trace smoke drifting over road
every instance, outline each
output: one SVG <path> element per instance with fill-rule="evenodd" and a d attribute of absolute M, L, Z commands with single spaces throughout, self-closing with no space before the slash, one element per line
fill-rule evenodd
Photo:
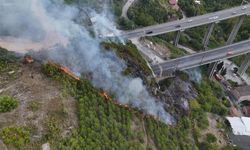
<path fill-rule="evenodd" d="M 0 0 L 1 13 L 0 18 L 0 46 L 8 48 L 15 51 L 22 51 L 30 49 L 35 51 L 39 51 L 38 53 L 48 60 L 51 60 L 69 67 L 75 72 L 80 73 L 92 73 L 92 83 L 97 87 L 115 94 L 118 101 L 122 104 L 128 104 L 133 107 L 135 107 L 149 114 L 159 117 L 160 120 L 168 124 L 173 123 L 173 118 L 166 112 L 162 103 L 155 100 L 147 91 L 140 78 L 136 78 L 126 77 L 122 75 L 122 71 L 126 66 L 114 53 L 105 51 L 100 48 L 100 40 L 98 34 L 95 39 L 86 28 L 76 23 L 76 18 L 79 13 L 79 9 L 76 7 L 65 5 L 61 0 L 12 0 L 11 2 L 8 0 Z M 109 17 L 111 15 L 106 13 L 99 14 L 89 8 L 87 11 L 93 16 L 95 17 L 94 30 L 96 34 L 100 33 L 107 34 L 112 30 L 114 34 L 118 32 Z M 1 35 L 5 35 L 4 39 Z M 10 40 L 5 40 L 9 38 Z"/>

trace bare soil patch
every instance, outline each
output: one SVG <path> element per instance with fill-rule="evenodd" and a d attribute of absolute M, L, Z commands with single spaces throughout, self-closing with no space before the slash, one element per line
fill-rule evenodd
<path fill-rule="evenodd" d="M 58 83 L 48 78 L 43 74 L 41 72 L 41 65 L 37 63 L 33 64 L 26 64 L 19 63 L 17 67 L 13 68 L 12 73 L 15 74 L 15 78 L 8 77 L 8 73 L 4 72 L 0 73 L 1 78 L 0 79 L 0 95 L 7 95 L 11 96 L 15 98 L 19 101 L 19 106 L 14 110 L 10 112 L 6 113 L 0 113 L 0 129 L 10 126 L 24 126 L 29 128 L 31 132 L 32 137 L 32 141 L 40 141 L 44 139 L 44 135 L 49 134 L 47 129 L 46 120 L 49 118 L 53 117 L 55 121 L 59 124 L 60 132 L 61 136 L 64 137 L 68 135 L 72 129 L 76 128 L 78 124 L 77 119 L 76 106 L 76 102 L 74 98 L 69 95 L 63 87 Z"/>

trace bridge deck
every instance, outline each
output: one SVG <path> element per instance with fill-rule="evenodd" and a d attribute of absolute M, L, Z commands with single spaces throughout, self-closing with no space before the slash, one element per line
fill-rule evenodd
<path fill-rule="evenodd" d="M 250 40 L 247 40 L 240 42 L 230 45 L 225 46 L 210 50 L 198 53 L 185 56 L 167 61 L 156 65 L 152 65 L 151 67 L 154 73 L 157 77 L 161 77 L 161 73 L 164 77 L 164 74 L 171 70 L 183 70 L 211 63 L 222 59 L 231 58 L 240 55 L 245 54 L 250 52 Z"/>
<path fill-rule="evenodd" d="M 250 13 L 250 5 L 248 4 L 249 5 L 240 6 L 224 10 L 206 14 L 189 18 L 183 20 L 179 20 L 161 24 L 146 27 L 123 33 L 122 33 L 121 37 L 130 38 L 142 37 L 147 36 L 153 36 L 162 34 L 175 31 L 184 30 L 190 28 L 199 26 L 212 23 L 215 22 L 219 22 L 219 21 L 244 15 L 249 15 Z"/>

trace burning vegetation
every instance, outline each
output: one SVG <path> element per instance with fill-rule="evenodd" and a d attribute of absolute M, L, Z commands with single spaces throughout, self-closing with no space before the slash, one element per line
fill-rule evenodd
<path fill-rule="evenodd" d="M 155 120 L 159 121 L 161 120 L 157 117 L 149 114 L 144 113 L 144 112 L 139 110 L 139 111 L 135 109 L 130 107 L 129 105 L 125 104 L 124 105 L 119 103 L 118 100 L 114 100 L 112 97 L 112 96 L 109 95 L 107 91 L 101 90 L 100 90 L 99 94 L 104 98 L 106 98 L 104 99 L 108 101 L 107 102 L 111 103 L 119 107 L 125 108 L 127 110 L 133 113 L 139 113 L 142 118 L 151 118 Z M 76 81 L 81 81 L 80 77 L 76 75 L 72 72 L 71 72 L 69 68 L 63 66 L 58 64 L 51 61 L 49 61 L 46 65 L 50 66 L 57 69 L 58 70 L 64 74 L 68 76 Z M 52 76 L 50 75 L 53 75 L 49 73 L 48 75 Z"/>
<path fill-rule="evenodd" d="M 80 81 L 81 80 L 79 76 L 76 75 L 72 72 L 71 72 L 69 68 L 53 62 L 51 61 L 47 61 L 49 62 L 45 65 L 48 66 L 52 67 L 58 70 L 62 73 L 70 77 L 76 81 Z M 118 104 L 118 100 L 114 100 L 108 93 L 108 92 L 101 89 L 99 93 L 100 95 L 101 96 L 107 100 L 107 101 L 112 103 L 118 106 L 123 107 L 128 110 L 133 111 L 137 111 L 134 109 L 129 107 L 129 105 L 125 104 L 124 105 L 119 103 Z M 159 120 L 159 118 L 155 117 L 152 115 L 146 114 L 142 112 L 141 111 L 142 116 L 146 118 L 153 118 L 157 120 Z M 49 76 L 54 76 L 50 73 L 48 73 Z"/>
<path fill-rule="evenodd" d="M 63 87 L 67 88 L 69 93 L 71 93 L 77 101 L 76 107 L 79 112 L 79 131 L 74 136 L 64 139 L 62 137 L 52 138 L 48 141 L 54 149 L 77 149 L 77 147 L 83 147 L 87 145 L 88 149 L 90 149 L 98 147 L 106 149 L 113 149 L 111 148 L 119 149 L 123 148 L 127 149 L 131 148 L 140 149 L 140 144 L 146 144 L 155 146 L 158 149 L 165 149 L 179 147 L 188 147 L 192 149 L 196 147 L 190 136 L 194 127 L 196 130 L 200 130 L 199 125 L 204 125 L 205 114 L 200 115 L 202 110 L 201 108 L 195 108 L 195 111 L 200 113 L 195 113 L 192 107 L 191 108 L 190 116 L 188 116 L 181 118 L 175 127 L 171 127 L 163 123 L 153 116 L 147 115 L 143 112 L 137 109 L 131 108 L 127 105 L 122 105 L 118 103 L 118 100 L 114 99 L 112 95 L 108 94 L 109 92 L 102 89 L 95 89 L 90 82 L 84 79 L 79 80 L 71 76 L 71 72 L 69 68 L 63 69 L 64 67 L 53 62 L 48 62 L 44 67 L 43 71 L 52 78 L 55 79 L 64 85 Z M 172 89 L 172 92 L 180 96 L 182 93 L 176 93 L 179 88 L 187 86 L 180 84 L 183 83 L 174 81 L 176 86 L 174 89 L 171 84 L 167 89 Z M 151 139 L 149 144 L 138 135 L 142 135 L 149 139 Z M 44 86 L 40 87 L 39 81 L 37 84 L 40 89 L 47 86 L 42 80 Z M 26 68 L 32 67 L 38 63 L 27 65 Z M 30 80 L 37 81 L 36 76 L 32 79 L 27 76 Z M 141 125 L 145 123 L 144 130 L 143 132 Z M 196 122 L 195 125 L 191 124 L 191 121 Z M 68 143 L 69 140 L 77 144 Z M 204 94 L 210 91 L 206 89 Z M 60 102 L 60 99 L 52 102 Z M 54 109 L 59 108 L 52 105 Z M 178 143 L 174 141 L 185 141 Z M 31 85 L 28 81 L 26 85 Z M 44 94 L 41 94 L 41 98 L 43 98 Z M 31 148 L 35 150 L 40 148 Z M 171 96 L 163 96 L 168 98 Z M 48 90 L 53 92 L 53 89 Z M 194 115 L 199 115 L 198 118 Z M 51 80 L 47 81 L 51 83 Z M 60 143 L 62 139 L 63 143 Z M 95 142 L 90 142 L 89 140 L 93 141 Z M 31 145 L 31 143 L 26 145 Z M 28 71 L 26 71 L 28 75 Z"/>
<path fill-rule="evenodd" d="M 41 1 L 37 0 L 29 0 L 25 3 L 21 3 L 15 0 L 16 1 L 11 1 L 11 6 L 21 10 L 28 8 L 24 12 L 20 11 L 18 14 L 12 9 L 6 9 L 5 15 L 1 15 L 3 24 L 6 25 L 6 31 L 16 31 L 18 25 L 26 24 L 31 25 L 24 29 L 28 34 L 16 33 L 20 39 L 34 39 L 36 44 L 37 43 L 45 47 L 30 48 L 38 55 L 39 58 L 43 57 L 41 61 L 51 60 L 60 64 L 63 64 L 64 66 L 57 66 L 60 71 L 65 73 L 72 78 L 79 81 L 79 77 L 74 74 L 92 74 L 91 82 L 97 89 L 104 89 L 115 95 L 116 99 L 122 104 L 127 104 L 154 116 L 159 116 L 164 123 L 168 124 L 172 124 L 171 116 L 164 107 L 162 103 L 156 100 L 148 91 L 146 86 L 147 76 L 151 74 L 151 72 L 145 61 L 137 50 L 135 46 L 128 44 L 130 48 L 128 54 L 124 53 L 124 58 L 129 55 L 129 61 L 133 63 L 126 63 L 128 60 L 123 61 L 112 51 L 104 51 L 100 46 L 101 40 L 97 33 L 99 32 L 104 35 L 108 34 L 111 32 L 115 34 L 119 32 L 115 27 L 114 21 L 106 7 L 103 8 L 104 11 L 96 12 L 97 11 L 88 8 L 88 4 L 84 7 L 80 8 L 90 13 L 91 17 L 97 18 L 93 24 L 91 31 L 88 27 L 84 26 L 77 21 L 82 18 L 77 18 L 79 11 L 79 7 L 68 6 L 62 1 L 55 1 L 45 0 Z M 54 44 L 47 47 L 42 41 L 50 41 Z M 123 72 L 126 65 L 130 65 L 129 69 Z M 26 13 L 32 16 L 23 19 Z M 132 75 L 126 76 L 125 74 L 133 71 Z M 42 31 L 36 34 L 31 31 Z M 25 7 L 28 5 L 31 4 L 30 8 Z M 123 47 L 123 52 L 127 50 L 127 49 Z M 49 34 L 56 35 L 47 37 Z M 65 66 L 70 66 L 70 69 L 66 68 Z M 12 24 L 14 26 L 8 26 L 8 24 Z M 62 35 L 63 39 L 61 39 L 59 35 Z M 39 39 L 35 40 L 36 35 Z M 119 45 L 117 51 L 120 51 Z M 4 0 L 7 4 L 8 0 Z M 92 36 L 93 32 L 96 36 Z M 15 22 L 10 22 L 11 19 Z M 136 68 L 134 72 L 133 67 Z M 12 14 L 10 16 L 6 14 Z M 142 69 L 144 73 L 141 72 Z"/>
<path fill-rule="evenodd" d="M 49 60 L 48 65 L 50 65 L 58 69 L 67 75 L 74 79 L 78 81 L 80 80 L 80 77 L 76 75 L 72 72 L 71 72 L 69 68 L 66 67 L 55 63 L 51 61 L 50 62 Z"/>
<path fill-rule="evenodd" d="M 28 55 L 27 54 L 24 58 L 24 63 L 26 63 L 30 64 L 34 62 L 34 58 L 33 60 L 32 56 Z"/>

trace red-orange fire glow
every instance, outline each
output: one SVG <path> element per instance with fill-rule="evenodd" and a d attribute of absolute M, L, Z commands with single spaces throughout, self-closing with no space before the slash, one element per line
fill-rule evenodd
<path fill-rule="evenodd" d="M 24 57 L 25 62 L 30 64 L 31 63 L 35 62 L 34 61 L 32 57 L 28 55 Z"/>
<path fill-rule="evenodd" d="M 59 69 L 63 72 L 68 75 L 74 79 L 78 81 L 80 80 L 80 77 L 79 77 L 70 71 L 70 69 L 64 66 L 62 66 L 58 64 L 54 63 L 50 61 L 47 63 Z"/>
<path fill-rule="evenodd" d="M 111 101 L 112 101 L 112 99 L 108 94 L 108 93 L 104 91 L 99 94 L 108 100 Z"/>
<path fill-rule="evenodd" d="M 77 76 L 69 70 L 69 68 L 62 66 L 60 68 L 62 71 L 76 80 L 78 80 L 79 82 L 80 79 L 81 78 Z"/>

